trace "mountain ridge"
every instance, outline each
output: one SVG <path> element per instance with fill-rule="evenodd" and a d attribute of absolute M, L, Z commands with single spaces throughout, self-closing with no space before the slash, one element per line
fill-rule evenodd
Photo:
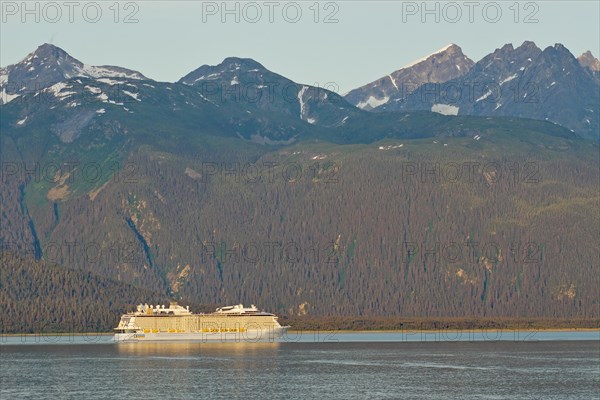
<path fill-rule="evenodd" d="M 465 74 L 439 84 L 425 83 L 411 93 L 401 102 L 390 102 L 381 105 L 371 111 L 403 111 L 428 110 L 452 115 L 509 116 L 547 120 L 560 124 L 589 139 L 600 140 L 600 119 L 596 111 L 599 107 L 600 81 L 597 74 L 580 63 L 566 47 L 558 43 L 542 50 L 530 41 L 526 41 L 516 48 L 511 44 L 506 44 L 481 59 Z"/>
<path fill-rule="evenodd" d="M 525 41 L 518 47 L 506 44 L 475 63 L 466 56 L 457 44 L 451 44 L 377 80 L 353 90 L 342 96 L 326 89 L 298 83 L 267 69 L 260 63 L 250 58 L 228 57 L 216 65 L 203 65 L 191 71 L 174 83 L 198 87 L 203 100 L 229 103 L 244 102 L 246 107 L 267 112 L 272 111 L 297 118 L 307 124 L 330 128 L 341 126 L 356 118 L 363 118 L 360 111 L 410 111 L 421 110 L 437 112 L 449 115 L 512 116 L 554 121 L 588 138 L 599 140 L 600 113 L 594 113 L 599 101 L 595 88 L 600 87 L 600 72 L 596 69 L 600 63 L 589 51 L 576 58 L 562 45 L 549 46 L 543 51 L 531 41 Z M 23 95 L 75 77 L 94 79 L 150 80 L 139 72 L 120 67 L 108 66 L 93 67 L 82 63 L 57 46 L 44 43 L 18 63 L 0 69 L 0 104 L 5 104 Z M 534 68 L 538 76 L 527 73 L 530 66 L 543 52 L 545 57 L 552 47 L 565 50 L 557 60 L 570 68 L 564 76 L 550 64 L 540 59 L 546 69 Z M 461 86 L 459 101 L 424 101 L 430 89 L 437 95 L 444 94 L 445 86 L 454 85 L 477 84 L 474 95 Z M 500 98 L 493 91 L 486 92 L 482 87 L 495 84 L 496 91 L 503 89 Z M 564 100 L 552 94 L 559 85 Z M 239 83 L 235 67 L 245 74 Z M 544 79 L 549 71 L 554 71 L 552 79 Z M 529 87 L 541 93 L 525 93 Z M 579 78 L 572 80 L 568 74 L 575 74 Z M 532 106 L 531 99 L 535 99 L 538 107 Z"/>

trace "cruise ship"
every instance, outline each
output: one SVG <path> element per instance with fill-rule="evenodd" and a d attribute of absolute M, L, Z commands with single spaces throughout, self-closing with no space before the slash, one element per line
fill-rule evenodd
<path fill-rule="evenodd" d="M 256 306 L 246 307 L 241 304 L 218 308 L 212 313 L 192 313 L 187 305 L 185 308 L 172 301 L 167 309 L 165 306 L 142 304 L 138 305 L 136 311 L 122 315 L 119 324 L 114 330 L 114 340 L 118 342 L 157 341 L 247 341 L 251 342 L 264 341 L 273 341 L 281 337 L 290 326 L 281 326 L 278 321 L 278 317 L 273 314 L 260 311 Z"/>

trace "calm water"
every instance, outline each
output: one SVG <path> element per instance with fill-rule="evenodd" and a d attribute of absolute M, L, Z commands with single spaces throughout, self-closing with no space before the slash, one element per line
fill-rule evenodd
<path fill-rule="evenodd" d="M 433 335 L 407 340 L 396 333 L 340 334 L 320 334 L 315 341 L 315 334 L 304 334 L 297 342 L 285 341 L 277 343 L 149 343 L 115 344 L 105 337 L 95 341 L 80 337 L 55 339 L 50 345 L 47 338 L 34 344 L 19 344 L 20 338 L 4 338 L 4 345 L 0 346 L 0 399 L 7 399 L 247 399 L 367 399 L 600 399 L 600 345 L 599 332 L 547 333 L 530 340 L 461 340 L 457 341 L 437 340 Z"/>

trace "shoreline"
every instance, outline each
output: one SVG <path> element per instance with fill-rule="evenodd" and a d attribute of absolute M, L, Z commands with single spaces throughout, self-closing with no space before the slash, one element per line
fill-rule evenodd
<path fill-rule="evenodd" d="M 331 329 L 313 330 L 315 329 L 297 330 L 289 329 L 288 333 L 314 333 L 325 332 L 348 333 L 425 333 L 446 332 L 450 333 L 455 332 L 497 332 L 501 331 L 514 332 L 529 332 L 533 331 L 540 332 L 591 332 L 596 331 L 600 332 L 600 327 L 596 328 L 538 328 L 532 327 L 530 328 L 522 328 L 517 329 L 511 328 L 469 328 L 459 329 L 455 328 L 449 329 L 440 328 L 436 329 L 379 329 L 368 330 L 364 329 L 351 330 Z"/>
<path fill-rule="evenodd" d="M 336 333 L 351 333 L 355 334 L 380 333 L 427 333 L 446 332 L 450 333 L 457 332 L 473 332 L 477 333 L 486 332 L 501 332 L 499 331 L 513 332 L 600 332 L 600 327 L 594 328 L 541 328 L 531 327 L 522 329 L 506 328 L 483 328 L 445 329 L 443 328 L 433 329 L 371 329 L 373 330 L 363 329 L 352 330 L 346 329 L 323 329 L 319 330 L 311 329 L 292 329 L 288 330 L 289 333 L 296 334 L 300 333 L 305 334 L 314 334 L 323 332 Z M 45 333 L 41 332 L 39 333 L 8 333 L 0 334 L 0 343 L 2 342 L 1 338 L 6 337 L 39 337 L 43 336 L 64 337 L 74 336 L 103 337 L 113 336 L 114 334 L 110 332 L 53 332 Z"/>

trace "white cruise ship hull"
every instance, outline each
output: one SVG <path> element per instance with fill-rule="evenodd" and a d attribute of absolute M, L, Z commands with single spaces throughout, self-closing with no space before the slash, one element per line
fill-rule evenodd
<path fill-rule="evenodd" d="M 113 338 L 115 342 L 143 342 L 166 341 L 179 341 L 220 342 L 271 342 L 280 339 L 286 332 L 288 327 L 281 327 L 267 330 L 250 330 L 243 332 L 152 332 L 146 333 L 142 332 L 128 333 L 116 333 Z"/>

